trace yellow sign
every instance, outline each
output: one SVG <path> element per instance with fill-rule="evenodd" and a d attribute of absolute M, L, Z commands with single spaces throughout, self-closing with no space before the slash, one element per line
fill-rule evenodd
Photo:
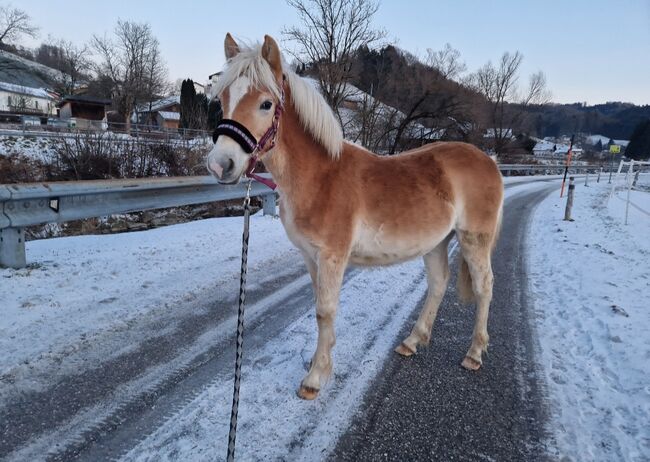
<path fill-rule="evenodd" d="M 609 149 L 610 153 L 615 154 L 620 153 L 621 147 L 618 145 L 612 144 Z"/>

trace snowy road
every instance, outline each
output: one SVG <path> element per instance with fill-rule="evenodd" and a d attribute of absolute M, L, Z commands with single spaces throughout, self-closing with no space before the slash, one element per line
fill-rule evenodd
<path fill-rule="evenodd" d="M 211 460 L 225 453 L 232 372 L 240 219 L 218 219 L 127 235 L 61 239 L 31 243 L 27 250 L 37 264 L 26 270 L 0 270 L 3 300 L 8 300 L 0 347 L 8 354 L 0 360 L 0 457 L 12 460 L 98 460 L 120 458 L 127 460 Z M 425 421 L 431 432 L 440 435 L 434 445 L 454 444 L 458 452 L 467 454 L 467 444 L 475 444 L 476 457 L 492 453 L 477 443 L 489 437 L 498 459 L 535 453 L 542 416 L 527 359 L 529 339 L 520 305 L 508 316 L 512 304 L 520 304 L 521 264 L 518 255 L 532 203 L 550 190 L 547 182 L 519 185 L 513 182 L 507 189 L 506 220 L 496 271 L 495 312 L 490 324 L 492 349 L 484 372 L 474 375 L 460 372 L 458 364 L 469 342 L 471 310 L 456 308 L 451 289 L 434 332 L 434 346 L 412 360 L 399 360 L 390 352 L 423 300 L 426 284 L 421 261 L 375 270 L 351 270 L 346 274 L 337 326 L 337 345 L 334 352 L 335 373 L 316 402 L 302 402 L 294 394 L 314 347 L 316 331 L 311 286 L 300 257 L 287 241 L 278 221 L 258 216 L 253 219 L 244 373 L 237 452 L 245 460 L 315 460 L 335 450 L 342 457 L 363 454 L 357 432 L 379 417 L 368 410 L 400 393 L 391 379 L 425 362 L 436 386 L 456 391 L 454 395 L 439 394 L 437 413 L 460 419 L 446 424 L 430 414 Z M 502 393 L 483 400 L 473 391 L 495 387 Z M 474 396 L 466 405 L 477 405 L 478 414 L 459 407 L 460 400 Z M 477 434 L 471 432 L 490 417 L 488 428 Z M 422 416 L 393 423 L 416 423 Z M 451 425 L 467 437 L 465 441 L 451 430 Z M 383 451 L 381 444 L 370 444 L 371 450 Z M 496 412 L 502 417 L 497 426 L 492 423 Z M 338 437 L 348 430 L 336 449 Z M 438 422 L 446 428 L 430 428 Z M 395 407 L 381 406 L 385 413 Z"/>

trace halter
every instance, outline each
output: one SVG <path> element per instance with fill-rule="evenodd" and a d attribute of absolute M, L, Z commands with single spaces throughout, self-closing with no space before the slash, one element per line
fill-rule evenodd
<path fill-rule="evenodd" d="M 274 190 L 278 187 L 272 180 L 262 177 L 254 172 L 258 160 L 275 146 L 279 126 L 280 118 L 284 109 L 284 76 L 283 79 L 279 103 L 276 106 L 273 118 L 271 125 L 258 141 L 246 127 L 237 121 L 230 119 L 222 119 L 216 128 L 213 134 L 213 142 L 216 143 L 219 135 L 225 135 L 236 141 L 247 154 L 251 154 L 250 162 L 244 175 L 268 186 L 270 189 Z"/>

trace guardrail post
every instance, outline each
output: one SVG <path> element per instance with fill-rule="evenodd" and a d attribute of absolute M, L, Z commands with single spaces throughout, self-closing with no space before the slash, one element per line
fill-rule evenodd
<path fill-rule="evenodd" d="M 7 267 L 19 269 L 26 267 L 25 237 L 24 228 L 4 228 L 0 230 L 0 267 Z"/>
<path fill-rule="evenodd" d="M 603 170 L 603 169 L 601 166 L 598 171 L 597 183 L 601 182 L 600 181 L 600 177 Z"/>
<path fill-rule="evenodd" d="M 275 216 L 277 215 L 276 210 L 276 196 L 274 192 L 270 192 L 272 193 L 262 195 L 263 211 L 264 216 L 268 215 Z"/>

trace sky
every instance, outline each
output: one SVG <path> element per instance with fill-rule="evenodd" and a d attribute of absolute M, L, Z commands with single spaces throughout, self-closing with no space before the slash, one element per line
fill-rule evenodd
<path fill-rule="evenodd" d="M 525 83 L 529 75 L 539 70 L 545 73 L 553 101 L 558 103 L 583 102 L 594 104 L 615 100 L 650 105 L 650 0 L 563 0 L 490 1 L 466 0 L 383 0 L 373 21 L 375 26 L 387 32 L 386 40 L 416 55 L 424 55 L 427 49 L 442 49 L 447 42 L 459 51 L 471 72 L 490 60 L 497 61 L 503 52 L 519 50 L 524 56 L 519 79 Z M 224 66 L 223 41 L 226 32 L 249 42 L 262 41 L 264 34 L 272 35 L 285 50 L 293 46 L 282 39 L 282 28 L 299 23 L 297 13 L 282 0 L 192 1 L 112 0 L 108 1 L 70 0 L 21 0 L 13 5 L 26 11 L 40 29 L 39 40 L 23 40 L 25 46 L 35 46 L 49 35 L 78 43 L 87 42 L 93 35 L 110 34 L 118 18 L 149 23 L 160 42 L 163 56 L 167 63 L 171 80 L 188 77 L 205 84 L 208 76 Z"/>

